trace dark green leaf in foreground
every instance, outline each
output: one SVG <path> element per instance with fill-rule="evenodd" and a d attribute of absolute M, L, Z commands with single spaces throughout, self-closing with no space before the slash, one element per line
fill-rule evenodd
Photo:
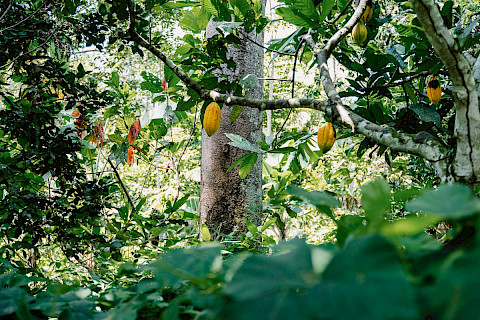
<path fill-rule="evenodd" d="M 480 292 L 478 288 L 480 287 L 480 275 L 478 271 L 480 267 L 480 250 L 470 251 L 459 251 L 452 253 L 438 270 L 438 274 L 434 275 L 427 283 L 426 287 L 420 291 L 422 314 L 425 318 L 436 319 L 449 319 L 453 320 L 468 319 L 477 319 L 480 312 Z"/>
<path fill-rule="evenodd" d="M 307 296 L 309 300 L 308 304 L 311 314 L 311 318 L 320 319 L 366 319 L 371 320 L 376 319 L 380 320 L 393 319 L 417 319 L 417 309 L 413 287 L 410 284 L 394 247 L 384 238 L 377 236 L 354 239 L 348 242 L 343 250 L 334 257 L 323 274 L 323 282 L 311 289 Z"/>

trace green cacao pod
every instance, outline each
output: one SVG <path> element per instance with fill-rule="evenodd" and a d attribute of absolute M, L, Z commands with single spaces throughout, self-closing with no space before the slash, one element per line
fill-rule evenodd
<path fill-rule="evenodd" d="M 317 136 L 318 145 L 320 149 L 324 154 L 330 150 L 333 146 L 335 142 L 336 138 L 336 133 L 332 123 L 331 122 L 327 122 L 319 128 Z"/>
<path fill-rule="evenodd" d="M 208 136 L 211 136 L 216 133 L 220 125 L 221 117 L 221 110 L 219 105 L 215 102 L 211 102 L 207 107 L 205 110 L 203 121 L 203 126 Z"/>
<path fill-rule="evenodd" d="M 356 43 L 359 44 L 363 43 L 367 38 L 368 33 L 367 29 L 365 25 L 362 21 L 359 21 L 355 27 L 353 28 L 352 35 L 353 38 Z"/>
<path fill-rule="evenodd" d="M 442 93 L 442 90 L 439 82 L 436 78 L 435 76 L 432 76 L 427 83 L 427 94 L 430 100 L 433 104 L 438 104 L 440 101 Z"/>

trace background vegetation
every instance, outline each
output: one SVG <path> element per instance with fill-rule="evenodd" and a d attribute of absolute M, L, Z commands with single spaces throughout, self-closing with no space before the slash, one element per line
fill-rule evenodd
<path fill-rule="evenodd" d="M 203 98 L 181 82 L 177 74 L 130 38 L 128 1 L 55 0 L 51 1 L 10 0 L 0 3 L 0 317 L 8 319 L 352 319 L 475 319 L 478 313 L 479 253 L 477 229 L 480 204 L 477 183 L 442 185 L 430 161 L 377 143 L 336 121 L 337 141 L 332 150 L 323 155 L 316 145 L 316 130 L 332 116 L 309 109 L 277 109 L 263 124 L 272 128 L 254 147 L 263 152 L 263 222 L 258 226 L 246 220 L 246 232 L 222 233 L 199 222 L 200 170 Z M 137 31 L 174 60 L 187 74 L 207 88 L 243 95 L 250 85 L 217 78 L 211 71 L 226 61 L 227 44 L 238 43 L 238 15 L 247 31 L 264 29 L 269 34 L 281 27 L 291 34 L 266 43 L 265 79 L 273 67 L 278 80 L 298 76 L 294 89 L 290 81 L 265 81 L 265 99 L 272 86 L 274 98 L 296 97 L 326 100 L 311 47 L 301 45 L 301 36 L 310 27 L 318 44 L 327 41 L 355 11 L 345 0 L 308 3 L 316 14 L 304 16 L 307 1 L 280 1 L 274 11 L 260 15 L 257 1 L 144 1 L 136 3 Z M 350 109 L 372 122 L 424 140 L 423 131 L 451 150 L 456 144 L 454 133 L 455 112 L 452 84 L 443 62 L 436 56 L 409 1 L 377 1 L 368 28 L 368 40 L 360 46 L 347 36 L 333 53 L 338 91 Z M 479 57 L 478 3 L 447 1 L 439 4 L 446 25 L 466 55 Z M 207 40 L 203 31 L 212 15 L 229 21 L 236 7 L 236 20 L 224 26 L 226 32 Z M 430 104 L 425 87 L 429 74 L 437 74 L 444 92 L 439 106 Z M 250 166 L 244 161 L 231 174 L 248 175 Z M 278 56 L 278 52 L 299 53 L 295 70 L 291 56 Z M 232 147 L 252 148 L 251 143 L 232 141 Z M 141 131 L 132 135 L 132 124 L 140 119 Z"/>

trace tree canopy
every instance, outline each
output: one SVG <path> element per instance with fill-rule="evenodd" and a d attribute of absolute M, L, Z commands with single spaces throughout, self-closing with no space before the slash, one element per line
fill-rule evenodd
<path fill-rule="evenodd" d="M 373 319 L 474 319 L 478 313 L 477 296 L 479 188 L 480 174 L 480 51 L 479 4 L 475 1 L 393 0 L 386 1 L 354 0 L 293 1 L 227 0 L 176 1 L 154 0 L 5 0 L 0 6 L 0 316 L 15 319 L 80 318 L 151 319 Z M 231 188 L 212 202 L 216 208 L 215 219 L 205 215 L 201 189 L 221 185 L 215 171 L 233 179 L 221 182 Z M 229 163 L 200 175 L 200 168 L 214 162 L 203 152 L 214 144 L 213 153 L 228 154 Z M 258 116 L 272 130 L 254 132 L 242 122 Z M 256 208 L 238 205 L 244 194 L 264 198 Z M 251 58 L 255 47 L 263 58 Z"/>

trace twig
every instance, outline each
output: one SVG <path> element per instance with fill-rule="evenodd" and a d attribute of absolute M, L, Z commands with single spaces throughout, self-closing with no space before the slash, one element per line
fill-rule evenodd
<path fill-rule="evenodd" d="M 12 0 L 10 0 L 9 3 L 9 4 L 5 11 L 0 17 L 0 22 L 9 10 L 10 9 L 12 4 Z"/>
<path fill-rule="evenodd" d="M 54 30 L 53 31 L 46 39 L 43 43 L 25 53 L 23 53 L 17 56 L 9 62 L 5 63 L 4 65 L 0 66 L 0 70 L 1 69 L 14 62 L 20 58 L 21 57 L 27 55 L 32 52 L 42 47 L 55 35 L 56 31 L 58 31 L 58 28 Z M 58 27 L 60 28 L 63 24 Z"/>
<path fill-rule="evenodd" d="M 244 37 L 249 41 L 262 48 L 268 51 L 269 51 L 283 55 L 291 56 L 295 56 L 295 54 L 284 52 L 278 51 L 274 49 L 271 49 L 260 44 L 252 39 L 249 38 L 247 33 L 244 33 Z"/>
<path fill-rule="evenodd" d="M 44 1 L 37 10 L 36 10 L 30 15 L 16 23 L 3 29 L 4 30 L 0 30 L 0 33 L 3 33 L 5 31 L 15 27 L 20 24 L 24 22 L 32 17 L 37 13 L 39 12 L 41 8 L 45 5 L 46 1 Z"/>
<path fill-rule="evenodd" d="M 409 76 L 405 78 L 401 81 L 394 82 L 390 82 L 384 85 L 380 86 L 368 87 L 363 90 L 363 92 L 368 93 L 372 91 L 380 89 L 393 87 L 405 85 L 403 84 L 410 82 L 415 79 L 430 74 L 430 72 L 428 71 L 423 71 L 415 75 Z"/>
<path fill-rule="evenodd" d="M 298 46 L 295 52 L 295 57 L 294 61 L 292 77 L 291 82 L 292 82 L 291 97 L 293 100 L 294 96 L 295 79 L 297 60 L 300 49 L 304 43 L 304 38 L 302 37 L 299 42 Z M 285 119 L 280 129 L 276 134 L 274 139 L 273 146 L 276 147 L 276 145 L 279 135 L 283 130 L 292 112 L 293 108 L 290 108 L 286 118 Z"/>
<path fill-rule="evenodd" d="M 113 171 L 123 191 L 126 196 L 128 201 L 131 206 L 134 213 L 137 213 L 136 208 L 125 186 L 122 181 L 117 169 L 109 158 L 108 156 L 103 155 L 103 153 L 101 153 L 104 158 L 105 158 L 112 168 Z"/>
<path fill-rule="evenodd" d="M 292 82 L 292 79 L 286 79 L 270 78 L 258 78 L 258 80 L 274 81 L 279 81 Z"/>
<path fill-rule="evenodd" d="M 336 18 L 331 22 L 329 22 L 329 23 L 334 25 L 350 6 L 353 1 L 354 0 L 350 0 L 344 8 Z"/>

